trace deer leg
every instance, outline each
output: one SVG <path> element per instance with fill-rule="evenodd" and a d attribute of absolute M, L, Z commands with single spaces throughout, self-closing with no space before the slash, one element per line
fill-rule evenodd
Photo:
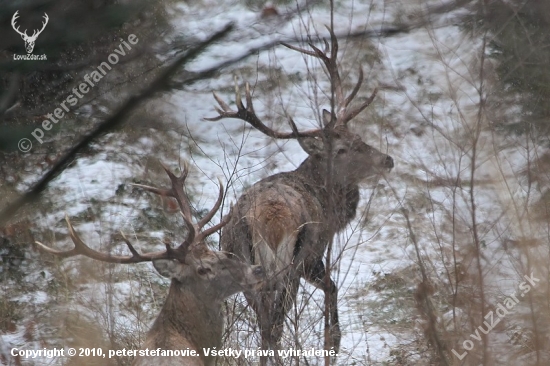
<path fill-rule="evenodd" d="M 338 293 L 337 287 L 332 279 L 328 279 L 330 280 L 328 287 L 325 281 L 326 272 L 324 262 L 320 258 L 314 265 L 305 267 L 304 278 L 310 283 L 316 287 L 324 291 L 325 295 L 329 297 L 330 334 L 331 343 L 337 353 L 339 350 L 341 337 L 341 333 L 339 325 L 337 305 Z"/>
<path fill-rule="evenodd" d="M 279 347 L 278 342 L 280 339 L 282 333 L 282 329 L 275 325 L 278 311 L 276 306 L 278 298 L 277 291 L 273 290 L 269 291 L 264 291 L 260 293 L 252 294 L 244 293 L 248 303 L 252 308 L 256 314 L 260 330 L 261 340 L 261 349 L 266 350 L 272 349 L 276 351 Z M 260 356 L 260 366 L 267 366 L 269 358 L 268 356 Z"/>
<path fill-rule="evenodd" d="M 256 314 L 260 330 L 261 340 L 261 349 L 270 349 L 272 345 L 270 334 L 270 309 L 269 304 L 273 304 L 273 296 L 271 292 L 264 292 L 260 293 L 245 293 L 245 295 L 247 302 L 252 308 Z M 261 356 L 260 363 L 262 366 L 266 365 L 267 358 Z"/>
<path fill-rule="evenodd" d="M 291 281 L 285 281 L 286 285 L 280 290 L 274 290 L 256 294 L 245 294 L 246 299 L 257 315 L 260 329 L 262 350 L 270 349 L 277 350 L 281 347 L 279 343 L 284 329 L 284 320 L 289 310 L 295 302 L 299 286 L 299 277 Z M 263 366 L 267 365 L 268 357 L 260 357 L 260 365 Z M 275 351 L 277 364 L 279 364 L 278 355 Z"/>
<path fill-rule="evenodd" d="M 272 320 L 271 323 L 272 327 L 271 336 L 274 341 L 278 344 L 282 336 L 285 318 L 288 312 L 295 302 L 299 285 L 299 277 L 294 277 L 294 280 L 289 280 L 284 288 L 278 293 L 274 303 Z"/>
<path fill-rule="evenodd" d="M 285 319 L 290 309 L 295 302 L 299 286 L 299 277 L 293 276 L 289 276 L 285 282 L 285 286 L 281 290 L 276 292 L 276 296 L 275 300 L 272 304 L 272 310 L 269 323 L 270 329 L 270 342 L 275 350 L 280 349 L 280 342 L 284 329 L 284 325 Z M 275 354 L 275 360 L 277 365 L 283 365 L 282 361 L 279 357 L 277 351 Z M 288 278 L 294 278 L 291 280 Z"/>

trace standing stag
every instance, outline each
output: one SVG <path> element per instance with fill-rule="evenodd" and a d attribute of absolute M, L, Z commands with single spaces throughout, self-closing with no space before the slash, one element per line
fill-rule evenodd
<path fill-rule="evenodd" d="M 338 351 L 341 337 L 338 320 L 337 301 L 337 288 L 334 282 L 326 276 L 323 257 L 329 243 L 355 216 L 360 197 L 358 184 L 370 178 L 378 179 L 380 174 L 393 168 L 394 162 L 391 157 L 364 143 L 361 137 L 348 129 L 348 123 L 369 105 L 376 95 L 376 89 L 367 100 L 353 108 L 349 106 L 360 89 L 364 75 L 359 69 L 359 80 L 350 94 L 345 98 L 337 65 L 338 43 L 331 31 L 331 46 L 326 42 L 324 52 L 312 45 L 313 52 L 285 44 L 289 48 L 320 59 L 329 75 L 334 95 L 334 113 L 323 110 L 323 128 L 299 132 L 293 121 L 289 119 L 292 132 L 285 133 L 272 130 L 257 117 L 254 111 L 249 84 L 245 88 L 246 107 L 242 102 L 240 92 L 236 86 L 236 111 L 231 109 L 223 100 L 214 93 L 215 98 L 221 108 L 217 108 L 218 116 L 206 120 L 215 121 L 225 118 L 242 119 L 267 136 L 278 139 L 296 139 L 309 157 L 294 171 L 275 174 L 257 182 L 239 198 L 221 237 L 222 249 L 235 253 L 248 263 L 261 264 L 266 270 L 269 282 L 261 298 L 245 292 L 246 298 L 258 316 L 263 349 L 277 349 L 282 335 L 284 319 L 296 298 L 300 277 L 324 291 L 329 314 L 329 331 L 327 343 Z M 262 365 L 268 361 L 261 359 Z"/>
<path fill-rule="evenodd" d="M 93 250 L 80 239 L 66 216 L 70 235 L 75 247 L 68 251 L 60 251 L 52 249 L 39 242 L 36 243 L 41 250 L 63 258 L 82 255 L 104 262 L 113 263 L 137 263 L 151 261 L 160 275 L 171 278 L 170 290 L 162 309 L 148 333 L 142 350 L 187 350 L 194 351 L 196 355 L 167 357 L 147 355 L 138 355 L 133 362 L 133 366 L 167 365 L 176 366 L 206 366 L 214 364 L 214 357 L 205 355 L 202 348 L 220 347 L 222 338 L 223 324 L 221 306 L 224 299 L 241 291 L 257 291 L 264 281 L 265 275 L 262 267 L 248 264 L 238 260 L 233 254 L 209 250 L 204 240 L 227 223 L 228 217 L 210 228 L 202 230 L 219 209 L 223 199 L 223 187 L 220 181 L 220 190 L 218 199 L 213 208 L 197 224 L 192 221 L 191 207 L 183 186 L 188 172 L 187 165 L 180 176 L 175 175 L 163 166 L 171 181 L 171 189 L 162 189 L 141 185 L 134 185 L 154 193 L 176 199 L 188 232 L 186 239 L 175 250 L 167 242 L 165 251 L 140 254 L 124 235 L 123 238 L 132 256 L 112 256 Z"/>

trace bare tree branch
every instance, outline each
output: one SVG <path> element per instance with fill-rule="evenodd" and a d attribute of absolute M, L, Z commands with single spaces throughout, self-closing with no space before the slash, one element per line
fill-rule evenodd
<path fill-rule="evenodd" d="M 94 140 L 117 127 L 132 110 L 136 107 L 159 92 L 165 91 L 170 89 L 169 82 L 171 76 L 183 66 L 200 54 L 204 49 L 225 36 L 234 28 L 233 24 L 228 24 L 221 30 L 215 33 L 209 38 L 190 50 L 175 61 L 169 66 L 162 70 L 152 83 L 140 94 L 132 97 L 128 100 L 112 115 L 93 129 L 71 148 L 55 163 L 51 169 L 24 194 L 19 198 L 10 204 L 0 212 L 0 225 L 2 225 L 25 205 L 35 200 L 48 184 L 62 172 L 72 160 L 77 153 L 87 146 Z"/>

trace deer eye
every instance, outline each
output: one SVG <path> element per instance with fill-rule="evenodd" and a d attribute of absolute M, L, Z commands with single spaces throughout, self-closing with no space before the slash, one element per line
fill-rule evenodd
<path fill-rule="evenodd" d="M 198 267 L 197 273 L 202 276 L 202 275 L 206 275 L 207 273 L 212 272 L 210 268 L 200 267 L 199 269 Z"/>

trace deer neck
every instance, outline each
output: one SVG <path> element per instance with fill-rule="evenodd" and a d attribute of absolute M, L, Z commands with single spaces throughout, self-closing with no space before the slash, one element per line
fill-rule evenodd
<path fill-rule="evenodd" d="M 325 186 L 327 173 L 327 162 L 323 160 L 312 157 L 309 157 L 294 171 L 301 176 L 302 180 L 313 188 L 327 191 Z M 339 195 L 345 195 L 347 192 L 358 188 L 357 182 L 351 182 L 344 184 L 333 182 L 332 194 Z"/>
<path fill-rule="evenodd" d="M 330 192 L 326 186 L 326 172 L 327 170 L 326 161 L 312 157 L 308 157 L 294 172 L 298 175 L 308 191 L 312 193 L 317 199 L 325 211 L 326 217 L 329 223 L 337 225 L 332 229 L 336 232 L 340 231 L 355 217 L 358 204 L 360 197 L 358 184 L 354 182 L 346 184 L 341 184 L 334 182 Z M 333 208 L 329 211 L 330 205 Z"/>
<path fill-rule="evenodd" d="M 147 347 L 170 349 L 181 344 L 179 340 L 183 338 L 190 344 L 189 348 L 194 348 L 203 358 L 206 366 L 213 363 L 212 357 L 204 357 L 203 348 L 220 347 L 223 329 L 223 318 L 221 312 L 221 301 L 208 296 L 208 289 L 194 283 L 182 284 L 173 279 L 170 288 L 169 293 L 161 311 L 148 334 L 147 341 Z"/>

